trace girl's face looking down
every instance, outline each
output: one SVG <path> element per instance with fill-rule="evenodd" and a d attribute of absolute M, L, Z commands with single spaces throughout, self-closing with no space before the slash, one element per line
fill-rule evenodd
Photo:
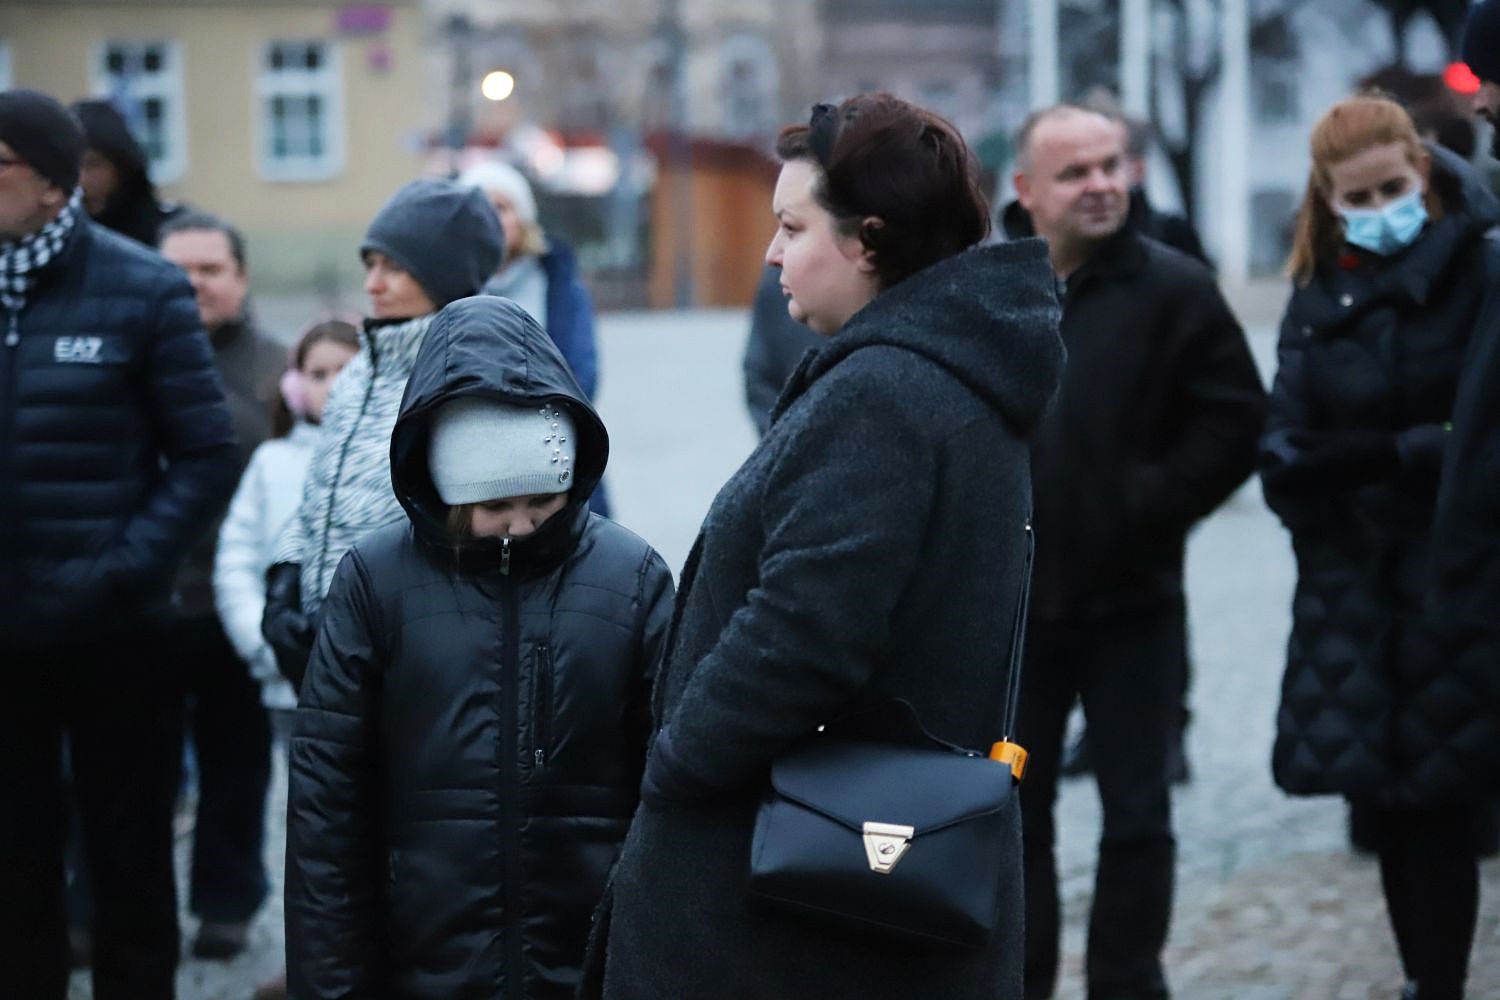
<path fill-rule="evenodd" d="M 474 504 L 469 529 L 472 536 L 520 539 L 532 534 L 551 517 L 566 506 L 568 493 L 515 496 Z"/>

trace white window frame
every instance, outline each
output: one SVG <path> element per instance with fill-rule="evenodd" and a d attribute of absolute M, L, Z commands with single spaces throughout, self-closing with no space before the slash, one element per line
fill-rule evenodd
<path fill-rule="evenodd" d="M 346 165 L 346 128 L 341 46 L 334 40 L 323 38 L 280 38 L 256 47 L 253 57 L 255 143 L 258 172 L 263 179 L 274 182 L 314 182 L 331 180 L 342 174 Z M 325 126 L 322 137 L 323 151 L 319 156 L 276 156 L 271 147 L 275 128 L 272 116 L 272 101 L 279 97 L 306 97 L 315 95 L 321 99 Z M 273 48 L 281 45 L 316 46 L 322 51 L 318 69 L 273 69 L 268 65 Z"/>
<path fill-rule="evenodd" d="M 11 89 L 13 85 L 13 69 L 10 44 L 7 40 L 0 39 L 0 91 Z"/>
<path fill-rule="evenodd" d="M 91 92 L 97 97 L 112 100 L 121 107 L 150 99 L 158 99 L 163 106 L 162 124 L 165 156 L 151 157 L 150 145 L 137 131 L 136 136 L 148 155 L 152 182 L 159 185 L 177 183 L 187 172 L 188 158 L 183 59 L 180 45 L 175 40 L 159 38 L 113 38 L 97 43 L 93 49 L 90 68 Z M 111 73 L 108 66 L 109 51 L 116 46 L 139 50 L 147 46 L 157 46 L 161 49 L 162 63 L 161 69 L 149 74 L 139 73 L 134 76 L 118 77 Z"/>

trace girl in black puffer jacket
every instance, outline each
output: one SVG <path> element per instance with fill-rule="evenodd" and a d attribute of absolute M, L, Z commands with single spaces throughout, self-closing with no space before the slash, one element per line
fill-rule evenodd
<path fill-rule="evenodd" d="M 592 913 L 634 810 L 649 732 L 649 693 L 671 605 L 671 575 L 655 550 L 620 525 L 590 514 L 585 502 L 605 469 L 607 433 L 545 332 L 509 299 L 480 297 L 456 301 L 437 314 L 419 351 L 392 438 L 392 480 L 410 522 L 376 531 L 358 542 L 338 567 L 301 694 L 291 743 L 286 904 L 290 993 L 302 1000 L 339 996 L 560 1000 L 574 993 Z"/>
<path fill-rule="evenodd" d="M 1261 463 L 1266 498 L 1291 532 L 1299 572 L 1272 766 L 1279 785 L 1292 794 L 1342 794 L 1372 818 L 1386 898 L 1412 996 L 1433 1000 L 1461 997 L 1477 911 L 1477 839 L 1497 737 L 1485 677 L 1461 670 L 1442 650 L 1424 594 L 1437 486 L 1464 351 L 1500 281 L 1500 243 L 1487 233 L 1500 219 L 1500 205 L 1465 164 L 1443 150 L 1423 148 L 1407 113 L 1391 101 L 1358 96 L 1335 105 L 1316 126 L 1312 138 L 1313 167 L 1291 266 L 1296 284 L 1283 325 Z"/>

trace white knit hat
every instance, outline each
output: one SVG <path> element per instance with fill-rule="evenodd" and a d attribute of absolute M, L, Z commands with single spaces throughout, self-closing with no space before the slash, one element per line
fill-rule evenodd
<path fill-rule="evenodd" d="M 573 422 L 563 408 L 553 404 L 519 407 L 486 399 L 463 397 L 444 403 L 433 418 L 428 458 L 429 471 L 440 500 L 450 506 L 521 496 L 554 494 L 568 491 L 572 485 L 576 453 L 576 439 Z"/>
<path fill-rule="evenodd" d="M 490 159 L 472 165 L 463 172 L 457 180 L 460 185 L 479 189 L 489 196 L 499 193 L 508 201 L 524 224 L 536 224 L 538 217 L 536 201 L 530 184 L 520 171 L 504 160 Z"/>

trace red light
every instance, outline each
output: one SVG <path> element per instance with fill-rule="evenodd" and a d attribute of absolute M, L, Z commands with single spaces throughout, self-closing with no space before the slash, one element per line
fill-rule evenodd
<path fill-rule="evenodd" d="M 1475 93 L 1481 88 L 1481 81 L 1464 62 L 1453 62 L 1446 67 L 1443 73 L 1443 80 L 1449 88 L 1459 94 L 1467 96 Z"/>

